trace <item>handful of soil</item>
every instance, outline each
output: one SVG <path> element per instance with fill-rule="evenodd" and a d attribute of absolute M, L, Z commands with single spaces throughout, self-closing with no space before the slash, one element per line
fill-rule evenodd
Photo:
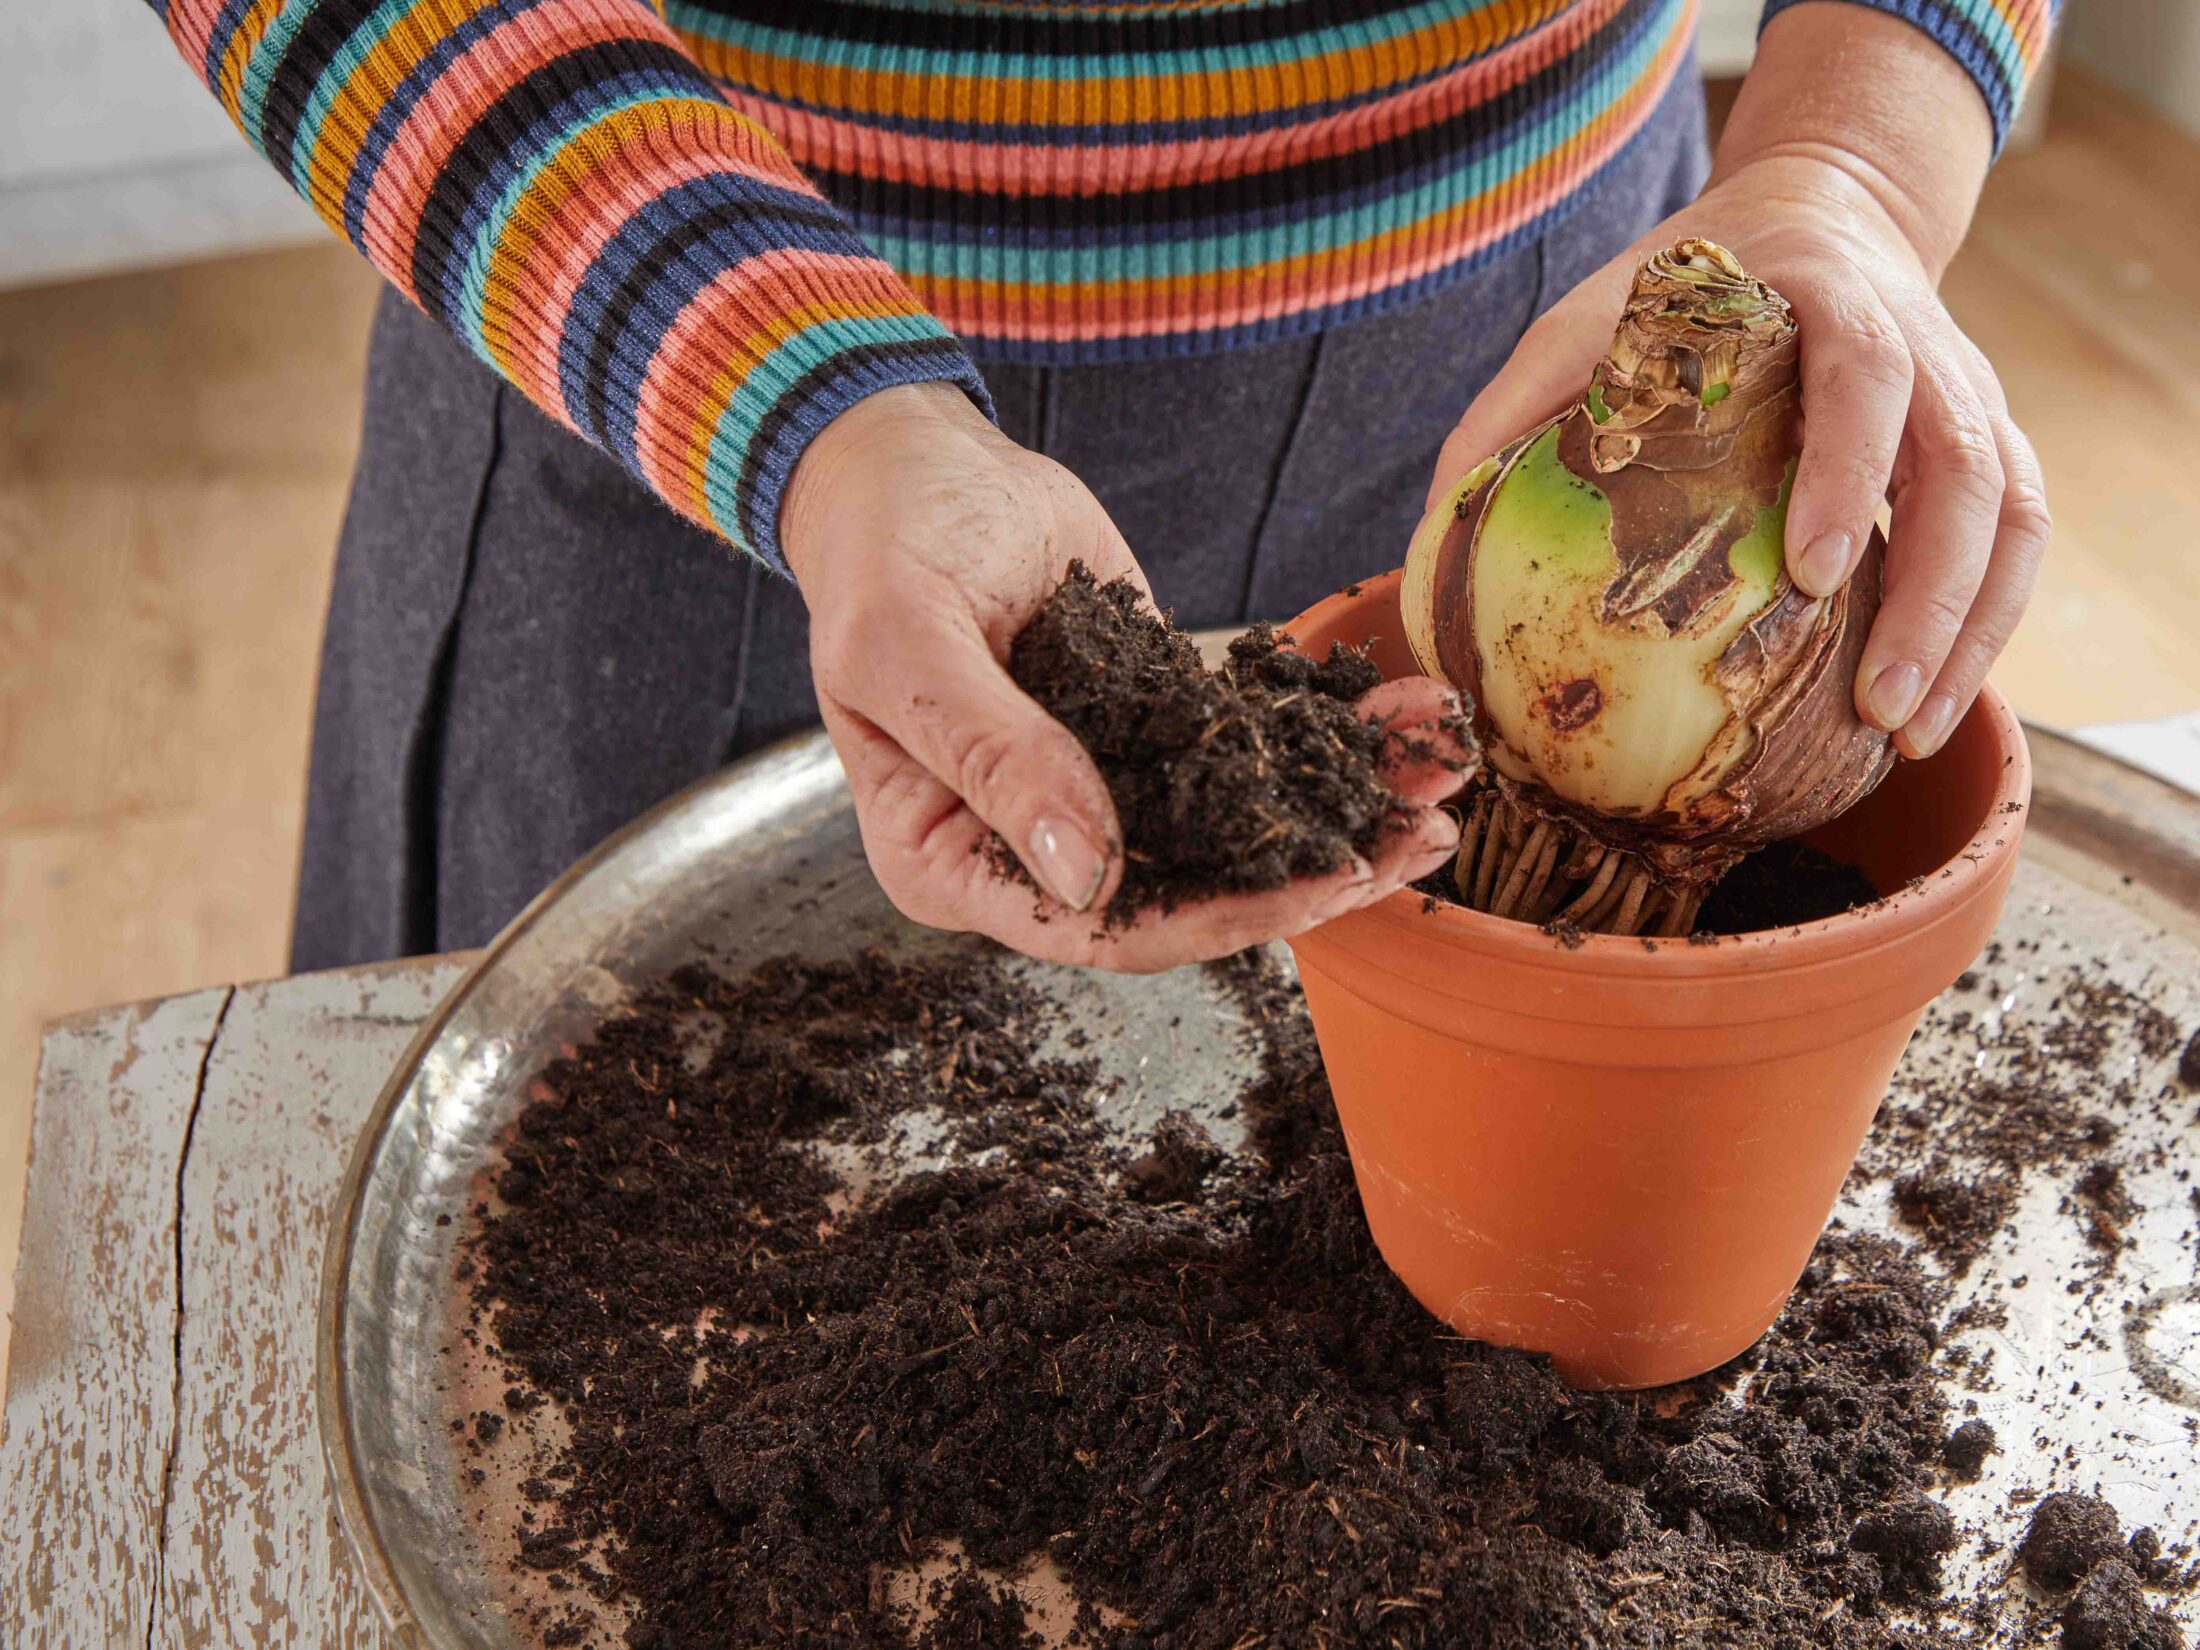
<path fill-rule="evenodd" d="M 1261 624 L 1231 643 L 1228 663 L 1210 674 L 1191 638 L 1149 607 L 1127 578 L 1103 584 L 1079 561 L 1012 645 L 1011 678 L 1088 749 L 1109 789 L 1124 835 L 1126 874 L 1103 916 L 1118 927 L 1150 907 L 1165 911 L 1215 895 L 1270 891 L 1344 867 L 1354 854 L 1371 855 L 1405 811 L 1378 771 L 1386 733 L 1357 714 L 1353 702 L 1382 682 L 1381 672 L 1365 655 L 1336 644 L 1321 662 L 1291 648 L 1289 637 Z M 998 863 L 1012 875 L 1021 870 L 1005 845 L 997 845 Z"/>

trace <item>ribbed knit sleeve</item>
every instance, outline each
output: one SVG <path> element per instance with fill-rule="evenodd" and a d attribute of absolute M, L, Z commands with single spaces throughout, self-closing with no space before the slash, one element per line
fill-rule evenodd
<path fill-rule="evenodd" d="M 1999 156 L 2030 79 L 2044 54 L 2064 0 L 1850 0 L 1899 17 L 1921 29 L 1951 53 L 1973 78 L 1986 102 L 1994 130 L 1994 153 Z M 1763 22 L 1801 0 L 1766 0 Z"/>
<path fill-rule="evenodd" d="M 152 0 L 176 45 L 256 147 L 318 211 L 411 298 L 544 409 L 610 452 L 673 508 L 779 568 L 778 507 L 799 453 L 833 416 L 877 389 L 910 382 L 952 380 L 984 403 L 984 386 L 964 351 L 756 122 L 735 111 L 659 18 L 636 0 Z"/>

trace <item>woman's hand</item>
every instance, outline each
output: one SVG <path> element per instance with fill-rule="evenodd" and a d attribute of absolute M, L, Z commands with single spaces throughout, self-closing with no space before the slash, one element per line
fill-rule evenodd
<path fill-rule="evenodd" d="M 1104 509 L 1068 470 L 1007 440 L 952 386 L 884 390 L 839 416 L 811 445 L 797 469 L 784 511 L 781 537 L 810 611 L 812 666 L 824 721 L 849 778 L 871 867 L 903 914 L 937 928 L 977 931 L 1038 957 L 1140 973 L 1207 959 L 1298 932 L 1379 898 L 1441 864 L 1457 847 L 1457 824 L 1434 805 L 1458 787 L 1458 776 L 1435 758 L 1397 756 L 1388 776 L 1418 813 L 1374 858 L 1272 893 L 1222 897 L 1103 932 L 1097 916 L 1122 877 L 1120 831 L 1108 790 L 1084 749 L 1014 685 L 1003 664 L 1018 631 L 1079 558 L 1101 579 L 1143 576 Z M 1434 722 L 1455 707 L 1448 689 L 1418 678 L 1376 688 L 1361 708 L 1419 736 L 1424 753 Z M 985 848 L 997 831 L 1049 897 L 1001 876 Z"/>
<path fill-rule="evenodd" d="M 1942 48 L 1908 25 L 1861 7 L 1812 4 L 1775 17 L 1727 130 L 1712 181 L 1700 198 L 1584 282 L 1537 321 L 1446 443 L 1431 492 L 1432 506 L 1468 468 L 1580 394 L 1609 340 L 1635 269 L 1650 252 L 1691 234 L 1722 243 L 1793 305 L 1800 328 L 1804 445 L 1788 512 L 1785 557 L 1793 580 L 1811 594 L 1828 594 L 1854 571 L 1883 499 L 1893 499 L 1883 598 L 1854 686 L 1859 712 L 1912 758 L 1937 750 L 1974 697 L 2030 598 L 2050 534 L 2040 469 L 1987 360 L 1954 324 L 1935 292 L 1940 273 L 1959 241 L 1985 167 L 1991 132 L 1979 94 Z"/>

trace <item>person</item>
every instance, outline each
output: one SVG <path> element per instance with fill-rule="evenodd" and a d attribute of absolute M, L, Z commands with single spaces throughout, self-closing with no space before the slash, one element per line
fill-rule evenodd
<path fill-rule="evenodd" d="M 175 42 L 256 147 L 391 280 L 376 321 L 359 455 L 324 641 L 293 962 L 303 968 L 479 944 L 600 836 L 712 767 L 821 717 L 846 768 L 874 872 L 909 916 L 1078 963 L 1157 968 L 1294 932 L 1436 867 L 1456 840 L 1429 773 L 1400 772 L 1413 825 L 1378 858 L 1273 894 L 1210 902 L 1109 933 L 1042 909 L 971 850 L 997 831 L 1055 902 L 1084 912 L 1109 899 L 1123 860 L 1109 795 L 1084 751 L 1007 678 L 1007 644 L 1073 559 L 1148 584 L 1190 626 L 1281 616 L 1400 559 L 1419 513 L 1467 467 L 1579 391 L 1642 255 L 1687 233 L 1721 241 L 1793 303 L 1801 326 L 1806 437 L 1787 525 L 1789 571 L 1813 594 L 1839 586 L 1891 498 L 1885 597 L 1855 685 L 1859 709 L 1915 758 L 1943 742 L 2024 608 L 2049 534 L 2039 470 L 1990 368 L 1935 295 L 2060 0 L 1769 0 L 1756 56 L 1712 161 L 1693 56 L 1694 0 L 670 0 L 389 0 L 153 0 Z M 1390 684 L 1375 712 L 1416 724 L 1443 708 L 1436 683 Z"/>

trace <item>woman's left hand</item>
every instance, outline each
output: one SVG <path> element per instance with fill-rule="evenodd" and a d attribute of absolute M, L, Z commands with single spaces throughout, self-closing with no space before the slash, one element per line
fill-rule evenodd
<path fill-rule="evenodd" d="M 2050 535 L 2037 457 L 2014 423 L 1992 366 L 1953 321 L 1935 291 L 1936 274 L 1882 197 L 1843 164 L 1791 151 L 1727 169 L 1704 194 L 1580 285 L 1531 326 L 1506 366 L 1469 409 L 1445 444 L 1431 491 L 1432 507 L 1469 468 L 1579 395 L 1608 344 L 1636 268 L 1651 252 L 1690 235 L 1718 241 L 1794 306 L 1800 331 L 1804 444 L 1787 516 L 1786 561 L 1793 580 L 1810 594 L 1829 594 L 1854 570 L 1884 498 L 1893 500 L 1882 605 L 1863 654 L 1855 689 L 1859 712 L 1912 758 L 1937 750 L 1971 702 L 2031 597 Z"/>

